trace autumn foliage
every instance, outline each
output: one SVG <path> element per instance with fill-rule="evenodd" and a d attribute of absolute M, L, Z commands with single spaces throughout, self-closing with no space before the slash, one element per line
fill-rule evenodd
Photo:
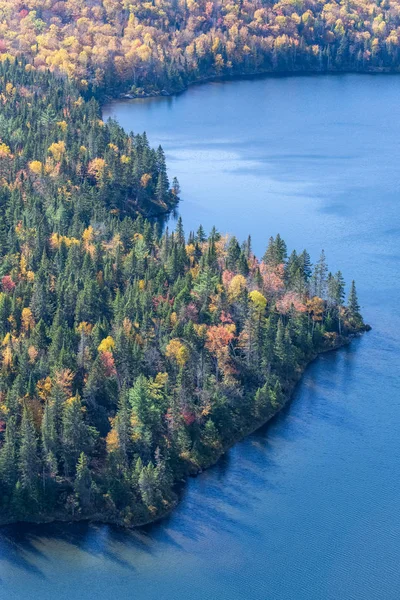
<path fill-rule="evenodd" d="M 167 212 L 176 205 L 178 184 L 169 185 L 163 150 L 152 150 L 145 136 L 127 135 L 115 123 L 103 124 L 96 101 L 83 99 L 75 85 L 46 72 L 32 71 L 22 62 L 3 61 L 0 65 L 0 162 L 4 169 L 0 182 L 0 502 L 3 520 L 91 517 L 101 515 L 107 520 L 128 524 L 148 521 L 169 509 L 175 500 L 175 482 L 215 461 L 224 449 L 248 430 L 268 419 L 280 408 L 302 369 L 321 350 L 333 347 L 364 327 L 354 282 L 346 305 L 342 273 L 329 273 L 323 252 L 313 267 L 307 251 L 289 253 L 280 235 L 270 238 L 263 258 L 254 255 L 250 237 L 243 243 L 214 229 L 207 235 L 202 227 L 186 237 L 181 218 L 172 232 L 143 217 Z M 75 73 L 69 62 L 79 46 L 70 38 L 64 52 L 57 55 L 57 64 Z M 19 17 L 27 38 L 34 36 L 39 18 L 30 12 Z M 79 17 L 74 23 L 84 37 L 91 32 L 91 22 Z M 150 14 L 159 10 L 159 4 L 139 7 Z M 149 53 L 130 39 L 144 61 Z M 87 65 L 91 60 L 79 51 L 79 65 Z M 91 12 L 101 5 L 83 3 Z M 213 19 L 213 5 L 203 7 Z M 59 3 L 60 14 L 71 3 Z M 217 55 L 224 52 L 215 38 Z M 113 2 L 101 8 L 113 12 Z M 40 15 L 46 18 L 45 2 Z M 46 25 L 40 25 L 46 39 Z"/>
<path fill-rule="evenodd" d="M 399 1 L 375 3 L 370 0 L 322 3 L 312 0 L 305 2 L 289 2 L 285 0 L 274 2 L 244 0 L 240 3 L 223 0 L 216 2 L 159 0 L 155 3 L 120 0 L 94 0 L 90 3 L 73 0 L 33 0 L 24 4 L 17 0 L 2 2 L 2 21 L 0 27 L 0 60 L 23 55 L 29 62 L 28 69 L 43 71 L 49 68 L 75 80 L 82 89 L 130 89 L 136 95 L 181 89 L 188 83 L 210 77 L 262 72 L 287 72 L 355 70 L 398 70 L 400 27 Z M 55 149 L 54 159 L 59 160 L 63 152 Z M 4 96 L 13 96 L 14 90 L 9 86 Z M 59 119 L 59 128 L 63 129 L 64 119 Z"/>

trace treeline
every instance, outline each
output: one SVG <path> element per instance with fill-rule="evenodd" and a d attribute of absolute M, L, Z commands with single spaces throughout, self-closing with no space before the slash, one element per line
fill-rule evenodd
<path fill-rule="evenodd" d="M 0 501 L 2 520 L 62 518 L 90 516 L 125 523 L 139 523 L 163 513 L 175 502 L 174 484 L 188 474 L 214 461 L 228 444 L 278 410 L 305 364 L 322 349 L 334 347 L 364 327 L 353 283 L 347 304 L 342 274 L 329 274 L 324 253 L 313 268 L 307 251 L 289 254 L 280 235 L 270 239 L 262 261 L 254 257 L 250 238 L 243 243 L 212 230 L 207 237 L 202 227 L 185 237 L 180 219 L 174 232 L 161 233 L 157 224 L 142 217 L 176 204 L 177 186 L 169 190 L 162 150 L 151 150 L 144 136 L 128 136 L 114 123 L 100 122 L 97 103 L 83 101 L 72 84 L 6 61 L 0 69 L 0 289 Z"/>
<path fill-rule="evenodd" d="M 9 0 L 0 2 L 0 58 L 11 56 L 25 56 L 36 70 L 57 70 L 78 82 L 82 89 L 113 92 L 131 89 L 134 94 L 180 90 L 191 82 L 214 77 L 267 72 L 336 71 L 360 71 L 399 70 L 400 3 L 396 0 L 351 0 L 322 3 L 315 0 L 281 0 L 275 3 L 268 0 L 242 0 L 234 2 L 227 0 L 154 0 L 150 1 L 100 0 L 85 2 L 78 0 Z"/>
<path fill-rule="evenodd" d="M 151 149 L 145 135 L 127 135 L 116 122 L 103 123 L 99 105 L 95 99 L 84 101 L 74 84 L 65 79 L 57 78 L 48 71 L 41 73 L 34 72 L 23 60 L 7 60 L 0 64 L 0 175 L 3 198 L 0 211 L 2 254 L 13 250 L 12 241 L 7 245 L 4 239 L 12 221 L 19 217 L 26 227 L 36 233 L 24 233 L 45 238 L 53 229 L 46 229 L 48 221 L 58 223 L 57 230 L 61 235 L 67 231 L 74 219 L 73 234 L 78 237 L 93 217 L 102 220 L 111 214 L 135 217 L 138 213 L 148 217 L 165 214 L 175 206 L 178 200 L 179 185 L 175 179 L 170 189 L 163 150 L 160 146 L 157 150 Z M 42 219 L 44 211 L 49 221 Z"/>

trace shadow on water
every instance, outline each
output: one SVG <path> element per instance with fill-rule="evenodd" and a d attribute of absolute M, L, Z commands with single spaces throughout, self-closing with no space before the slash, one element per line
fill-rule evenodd
<path fill-rule="evenodd" d="M 274 419 L 228 451 L 214 467 L 187 482 L 175 511 L 161 522 L 132 532 L 104 525 L 82 524 L 24 525 L 0 529 L 0 598 L 4 587 L 12 600 L 81 598 L 85 600 L 102 600 L 114 593 L 119 599 L 151 600 L 156 599 L 283 600 L 397 600 L 399 596 L 399 479 L 393 476 L 399 464 L 400 415 L 398 372 L 399 343 L 398 295 L 398 197 L 399 77 L 345 77 L 281 79 L 195 89 L 177 98 L 115 103 L 111 111 L 127 130 L 146 131 L 153 146 L 162 142 L 172 174 L 178 175 L 185 197 L 179 208 L 187 234 L 201 223 L 208 232 L 213 225 L 244 240 L 251 231 L 255 253 L 261 257 L 269 234 L 279 232 L 291 248 L 308 248 L 314 262 L 324 247 L 333 270 L 341 269 L 347 282 L 355 275 L 363 312 L 374 328 L 371 333 L 337 352 L 321 356 L 308 369 L 289 403 Z"/>
<path fill-rule="evenodd" d="M 21 531 L 16 531 L 16 525 L 9 528 L 3 528 L 0 533 L 0 561 L 4 561 L 21 570 L 29 573 L 41 579 L 46 579 L 44 572 L 35 565 L 31 560 L 32 556 L 39 557 L 45 560 L 47 559 L 44 553 L 39 551 L 34 544 L 32 539 L 28 536 L 21 535 Z"/>
<path fill-rule="evenodd" d="M 131 562 L 123 558 L 117 548 L 121 545 L 143 553 L 152 553 L 151 541 L 145 531 L 139 530 L 129 531 L 106 525 L 86 523 L 57 523 L 40 525 L 32 524 L 20 524 L 3 527 L 0 532 L 0 561 L 5 561 L 16 567 L 44 579 L 45 565 L 42 571 L 35 563 L 43 561 L 48 562 L 54 559 L 49 550 L 49 546 L 59 549 L 61 544 L 69 550 L 73 548 L 95 557 L 100 557 L 114 565 L 133 571 L 134 567 Z"/>
<path fill-rule="evenodd" d="M 47 564 L 53 560 L 52 547 L 56 556 L 62 546 L 68 553 L 73 549 L 132 572 L 136 570 L 135 561 L 140 554 L 153 555 L 163 547 L 185 552 L 187 541 L 194 542 L 205 540 L 210 533 L 224 533 L 237 536 L 238 532 L 257 537 L 258 521 L 250 522 L 243 518 L 257 502 L 259 495 L 275 491 L 274 477 L 279 469 L 275 447 L 277 443 L 287 445 L 309 435 L 307 427 L 303 426 L 313 413 L 316 387 L 326 414 L 318 408 L 318 417 L 342 427 L 350 428 L 355 431 L 356 425 L 344 405 L 329 404 L 329 385 L 339 374 L 351 378 L 352 356 L 356 350 L 344 348 L 338 352 L 325 355 L 319 358 L 308 368 L 302 381 L 295 389 L 292 400 L 269 422 L 225 453 L 215 465 L 195 478 L 191 478 L 181 492 L 180 503 L 175 511 L 158 523 L 131 531 L 112 526 L 83 523 L 37 525 L 33 524 L 11 525 L 0 529 L 0 560 L 42 579 L 46 579 Z M 326 390 L 327 401 L 323 398 Z"/>

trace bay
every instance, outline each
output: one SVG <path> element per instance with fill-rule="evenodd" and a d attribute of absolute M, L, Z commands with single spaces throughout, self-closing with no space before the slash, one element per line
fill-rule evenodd
<path fill-rule="evenodd" d="M 255 253 L 262 254 L 270 236 L 279 232 L 292 250 L 307 247 L 315 261 L 323 247 L 332 270 L 341 269 L 347 282 L 355 277 L 365 318 L 373 327 L 372 331 L 342 350 L 322 356 L 309 367 L 290 404 L 271 424 L 236 445 L 215 467 L 188 482 L 181 503 L 170 517 L 143 530 L 128 532 L 106 526 L 82 524 L 18 525 L 0 529 L 0 597 L 8 600 L 55 599 L 104 600 L 114 596 L 122 600 L 202 599 L 309 600 L 397 600 L 400 596 L 400 398 L 399 371 L 400 361 L 399 268 L 400 249 L 400 78 L 395 76 L 340 75 L 336 76 L 270 78 L 195 86 L 177 97 L 116 102 L 104 108 L 104 119 L 113 116 L 128 130 L 146 131 L 152 145 L 163 144 L 171 176 L 178 175 L 182 189 L 181 213 L 187 233 L 201 222 L 207 231 L 213 226 L 244 239 L 251 232 Z"/>

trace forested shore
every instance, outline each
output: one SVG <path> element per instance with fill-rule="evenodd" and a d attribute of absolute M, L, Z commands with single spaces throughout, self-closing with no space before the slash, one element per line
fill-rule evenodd
<path fill-rule="evenodd" d="M 214 466 L 227 451 L 238 442 L 250 435 L 267 424 L 290 402 L 297 385 L 307 367 L 322 354 L 328 352 L 333 352 L 351 343 L 352 340 L 370 329 L 370 325 L 364 325 L 352 333 L 338 337 L 334 340 L 329 340 L 293 373 L 291 380 L 281 395 L 280 403 L 272 406 L 260 416 L 252 414 L 239 430 L 233 433 L 231 438 L 226 440 L 211 457 L 207 457 L 204 462 L 189 465 L 187 470 L 182 478 L 173 481 L 169 495 L 169 500 L 156 510 L 141 511 L 138 515 L 132 516 L 132 512 L 123 511 L 113 510 L 103 510 L 103 507 L 96 506 L 82 510 L 78 498 L 73 509 L 66 510 L 63 506 L 57 506 L 54 511 L 35 513 L 28 511 L 4 514 L 0 519 L 0 526 L 22 522 L 40 524 L 59 522 L 87 522 L 107 524 L 125 528 L 143 527 L 161 520 L 170 514 L 178 504 L 182 487 L 187 476 L 196 476 L 204 470 Z"/>
<path fill-rule="evenodd" d="M 36 71 L 49 70 L 68 76 L 83 91 L 100 96 L 127 93 L 133 96 L 167 94 L 183 90 L 190 84 L 206 80 L 267 73 L 360 72 L 399 72 L 400 3 L 396 0 L 375 2 L 367 0 L 322 3 L 315 0 L 280 0 L 274 3 L 265 0 L 232 2 L 228 0 L 154 0 L 150 2 L 121 0 L 94 0 L 90 3 L 79 0 L 7 0 L 0 3 L 0 61 L 12 57 L 23 57 Z"/>
<path fill-rule="evenodd" d="M 321 352 L 342 345 L 365 329 L 353 281 L 346 303 L 342 273 L 330 274 L 323 251 L 313 267 L 307 250 L 289 252 L 279 234 L 268 240 L 263 258 L 254 256 L 250 237 L 242 243 L 215 230 L 206 233 L 202 227 L 186 236 L 180 218 L 174 231 L 163 230 L 155 217 L 171 212 L 179 201 L 179 183 L 168 179 L 163 149 L 152 150 L 145 135 L 127 134 L 114 122 L 103 123 L 97 101 L 83 98 L 76 84 L 48 72 L 37 72 L 24 60 L 7 59 L 0 65 L 0 285 L 0 491 L 2 522 L 91 519 L 130 525 L 156 520 L 176 504 L 176 484 L 214 462 L 231 444 L 265 422 L 285 404 L 306 365 Z"/>

